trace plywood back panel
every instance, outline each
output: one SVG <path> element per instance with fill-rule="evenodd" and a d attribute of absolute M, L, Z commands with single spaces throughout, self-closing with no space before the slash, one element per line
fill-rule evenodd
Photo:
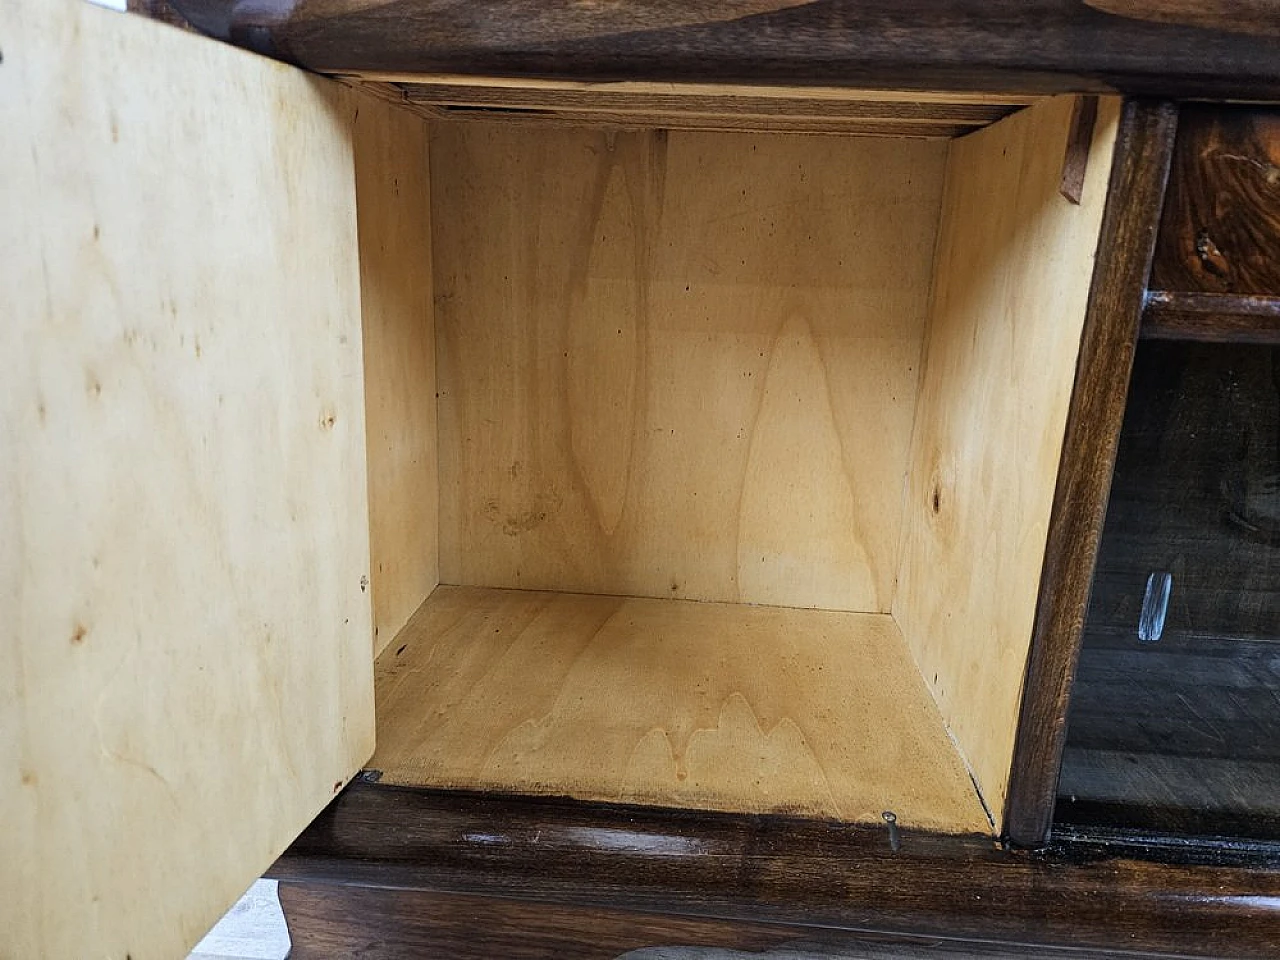
<path fill-rule="evenodd" d="M 441 456 L 441 582 L 885 611 L 890 603 L 900 532 L 901 504 L 946 147 L 933 142 L 645 131 L 611 133 L 480 124 L 440 124 L 432 144 Z"/>
<path fill-rule="evenodd" d="M 1092 140 L 1080 205 L 1070 203 L 1059 191 L 1072 114 L 1073 98 L 1060 98 L 1033 107 L 952 144 L 948 164 L 935 285 L 912 451 L 900 576 L 893 611 L 991 810 L 1002 811 L 1049 518 L 1115 138 L 1119 103 L 1104 99 Z"/>
<path fill-rule="evenodd" d="M 367 432 L 371 570 L 375 655 L 389 642 L 438 582 L 438 491 L 435 345 L 432 298 L 428 133 L 426 122 L 408 111 L 362 95 L 353 130 L 358 227 Z"/>
<path fill-rule="evenodd" d="M 0 951 L 5 957 L 181 958 L 373 752 L 364 411 L 349 92 L 296 70 L 156 23 L 77 2 L 7 1 L 0 7 L 0 290 Z"/>

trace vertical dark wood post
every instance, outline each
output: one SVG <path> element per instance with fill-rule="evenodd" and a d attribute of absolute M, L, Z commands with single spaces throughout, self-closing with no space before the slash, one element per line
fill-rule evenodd
<path fill-rule="evenodd" d="M 1177 123 L 1177 106 L 1168 103 L 1129 101 L 1122 116 L 1100 236 L 1044 558 L 1005 813 L 1005 832 L 1010 841 L 1019 846 L 1041 846 L 1048 838 L 1066 729 L 1066 715 L 1108 495 Z"/>

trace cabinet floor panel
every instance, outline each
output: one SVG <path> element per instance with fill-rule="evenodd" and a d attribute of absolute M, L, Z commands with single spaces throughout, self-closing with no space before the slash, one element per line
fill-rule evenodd
<path fill-rule="evenodd" d="M 990 820 L 895 623 L 890 615 L 468 587 L 441 586 L 430 596 L 377 662 L 378 749 L 370 764 L 385 782 L 740 812 L 784 812 L 856 822 L 879 822 L 891 810 L 905 827 L 954 833 L 991 832 Z"/>

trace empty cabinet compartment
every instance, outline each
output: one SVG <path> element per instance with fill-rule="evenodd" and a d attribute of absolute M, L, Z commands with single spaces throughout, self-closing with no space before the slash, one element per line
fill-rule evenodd
<path fill-rule="evenodd" d="M 377 669 L 378 749 L 369 766 L 397 784 L 878 822 L 890 810 L 906 829 L 988 833 L 999 829 L 1053 492 L 1111 165 L 1119 103 L 1103 99 L 1090 139 L 1072 145 L 1076 100 L 1048 98 L 957 139 L 560 126 L 554 123 L 438 119 L 412 135 L 372 121 L 356 133 Z M 1064 160 L 1073 149 L 1088 159 L 1077 203 L 1063 195 Z"/>

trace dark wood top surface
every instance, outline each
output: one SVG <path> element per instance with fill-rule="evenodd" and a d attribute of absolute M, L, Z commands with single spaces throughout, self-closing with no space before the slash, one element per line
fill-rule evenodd
<path fill-rule="evenodd" d="M 170 0 L 179 11 L 206 32 L 324 73 L 457 74 L 574 79 L 732 82 L 1025 93 L 1108 92 L 1181 97 L 1280 99 L 1280 0 L 798 0 L 632 0 L 586 4 L 576 0 Z"/>

